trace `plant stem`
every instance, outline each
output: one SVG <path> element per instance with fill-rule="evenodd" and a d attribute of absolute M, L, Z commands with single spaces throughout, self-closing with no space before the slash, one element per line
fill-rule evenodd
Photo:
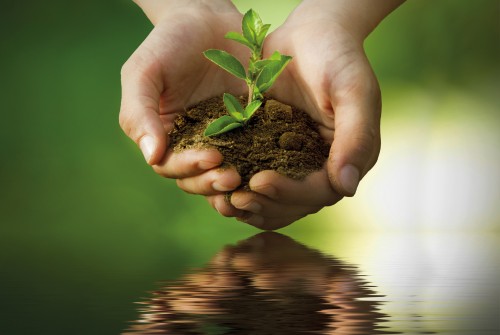
<path fill-rule="evenodd" d="M 254 99 L 253 95 L 254 87 L 254 81 L 252 81 L 250 85 L 249 83 L 249 89 L 247 103 L 247 107 Z"/>
<path fill-rule="evenodd" d="M 256 80 L 257 80 L 256 76 L 257 74 L 255 71 L 255 66 L 253 66 L 257 61 L 262 60 L 262 54 L 261 47 L 259 46 L 252 50 L 252 53 L 250 59 L 249 71 L 249 75 L 248 88 L 249 88 L 247 104 L 248 105 L 253 101 L 255 100 L 255 95 L 254 95 Z"/>

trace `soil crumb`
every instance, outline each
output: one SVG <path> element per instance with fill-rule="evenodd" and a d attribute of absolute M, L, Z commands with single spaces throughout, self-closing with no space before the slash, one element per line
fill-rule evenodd
<path fill-rule="evenodd" d="M 176 118 L 174 128 L 170 133 L 170 146 L 176 153 L 188 149 L 199 149 L 216 148 L 224 157 L 222 168 L 234 166 L 243 179 L 240 187 L 249 190 L 248 183 L 254 174 L 266 170 L 274 170 L 283 175 L 296 180 L 301 180 L 312 172 L 321 169 L 328 156 L 330 147 L 319 134 L 316 123 L 305 112 L 267 97 L 260 108 L 255 113 L 245 126 L 217 136 L 205 137 L 203 133 L 208 124 L 223 115 L 227 114 L 221 97 L 215 97 L 203 101 L 189 108 L 185 114 L 180 115 Z M 240 97 L 241 104 L 246 105 L 246 98 Z"/>

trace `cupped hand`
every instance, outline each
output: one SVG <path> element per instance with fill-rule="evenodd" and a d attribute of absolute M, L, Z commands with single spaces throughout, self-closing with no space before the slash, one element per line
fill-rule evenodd
<path fill-rule="evenodd" d="M 314 173 L 302 181 L 295 181 L 270 171 L 259 172 L 250 181 L 251 192 L 238 191 L 232 195 L 230 205 L 219 195 L 208 197 L 209 202 L 223 215 L 234 216 L 245 222 L 265 230 L 271 230 L 283 227 L 326 206 L 334 204 L 344 196 L 353 196 L 360 180 L 375 164 L 380 150 L 380 126 L 381 98 L 378 82 L 366 57 L 363 47 L 364 36 L 358 34 L 359 29 L 348 22 L 339 23 L 319 10 L 304 9 L 299 6 L 290 16 L 285 23 L 268 37 L 264 50 L 268 56 L 275 50 L 294 57 L 270 92 L 277 99 L 296 106 L 309 113 L 318 124 L 323 138 L 332 144 L 328 159 L 322 170 Z"/>
<path fill-rule="evenodd" d="M 200 56 L 203 51 L 212 48 L 223 49 L 243 60 L 248 58 L 245 48 L 223 37 L 227 31 L 240 31 L 241 15 L 231 4 L 215 11 L 207 6 L 190 6 L 190 2 L 184 6 L 180 5 L 160 16 L 153 31 L 122 68 L 123 93 L 120 123 L 125 132 L 139 145 L 148 163 L 162 176 L 177 179 L 179 187 L 190 193 L 206 195 L 210 204 L 222 215 L 236 217 L 240 220 L 266 230 L 278 229 L 356 192 L 359 181 L 376 162 L 380 146 L 379 124 L 381 104 L 378 84 L 362 47 L 363 40 L 355 21 L 338 22 L 315 6 L 299 6 L 283 25 L 270 35 L 263 48 L 266 56 L 277 50 L 294 57 L 270 92 L 275 98 L 305 110 L 318 122 L 321 134 L 332 145 L 329 157 L 322 170 L 312 174 L 302 181 L 294 181 L 271 171 L 264 171 L 254 176 L 250 182 L 252 192 L 234 191 L 229 203 L 223 192 L 234 190 L 240 184 L 240 176 L 233 170 L 219 171 L 215 169 L 222 162 L 222 156 L 215 150 L 210 151 L 175 153 L 168 149 L 168 133 L 172 128 L 175 115 L 191 104 L 224 92 L 243 95 L 246 89 L 244 82 L 231 76 Z"/>
<path fill-rule="evenodd" d="M 242 60 L 249 58 L 245 48 L 224 38 L 225 32 L 240 30 L 242 16 L 230 1 L 212 1 L 209 5 L 194 2 L 157 2 L 158 6 L 149 9 L 149 13 L 145 10 L 155 25 L 154 29 L 122 67 L 122 98 L 120 114 L 120 124 L 125 133 L 138 144 L 147 162 L 157 173 L 165 177 L 178 179 L 179 185 L 196 186 L 200 194 L 215 194 L 235 189 L 240 183 L 240 177 L 233 169 L 220 172 L 214 169 L 222 162 L 222 156 L 215 150 L 174 153 L 168 147 L 168 132 L 173 128 L 173 121 L 178 113 L 188 106 L 205 99 L 226 92 L 240 94 L 245 91 L 245 83 L 220 69 L 203 57 L 202 51 L 212 48 L 227 50 Z"/>

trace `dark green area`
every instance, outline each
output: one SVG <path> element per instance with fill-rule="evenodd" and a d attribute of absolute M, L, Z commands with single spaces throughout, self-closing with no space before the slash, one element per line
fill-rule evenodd
<path fill-rule="evenodd" d="M 391 93 L 383 90 L 391 85 L 406 82 L 430 92 L 443 92 L 450 88 L 456 88 L 468 91 L 470 95 L 482 100 L 495 101 L 496 105 L 500 103 L 497 92 L 500 86 L 500 66 L 498 60 L 500 56 L 500 17 L 497 0 L 482 0 L 471 2 L 466 0 L 422 1 L 409 1 L 400 7 L 377 28 L 368 39 L 366 45 L 367 53 L 381 84 L 382 93 Z"/>
<path fill-rule="evenodd" d="M 0 13 L 0 107 L 1 111 L 0 154 L 0 334 L 115 334 L 122 330 L 127 320 L 133 320 L 136 313 L 133 302 L 148 294 L 158 280 L 174 278 L 190 267 L 200 266 L 224 245 L 252 234 L 255 230 L 233 220 L 220 217 L 201 198 L 184 194 L 176 188 L 175 182 L 160 178 L 146 165 L 134 144 L 123 135 L 118 125 L 120 90 L 119 72 L 122 65 L 153 27 L 131 1 L 3 1 Z M 409 2 L 383 23 L 367 42 L 367 51 L 383 86 L 391 82 L 409 81 L 423 86 L 436 81 L 446 85 L 460 85 L 489 98 L 498 86 L 499 32 L 498 1 L 446 0 L 415 0 Z M 315 224 L 307 227 L 299 223 L 291 230 L 304 231 Z"/>

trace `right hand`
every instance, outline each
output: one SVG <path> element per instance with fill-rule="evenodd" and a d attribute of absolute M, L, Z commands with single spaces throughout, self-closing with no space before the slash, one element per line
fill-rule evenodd
<path fill-rule="evenodd" d="M 240 184 L 240 177 L 234 169 L 220 171 L 216 169 L 222 162 L 222 155 L 216 150 L 173 152 L 169 147 L 168 133 L 173 127 L 173 122 L 177 114 L 188 106 L 213 96 L 228 92 L 235 94 L 244 94 L 246 87 L 244 82 L 223 71 L 203 57 L 202 52 L 211 48 L 224 49 L 242 60 L 249 58 L 244 47 L 224 38 L 227 31 L 240 31 L 242 16 L 230 1 L 213 1 L 210 5 L 192 2 L 173 3 L 166 1 L 149 13 L 143 8 L 155 24 L 155 28 L 124 65 L 121 72 L 122 96 L 120 115 L 120 125 L 123 130 L 140 148 L 148 164 L 152 165 L 155 172 L 165 177 L 177 179 L 179 186 L 185 190 L 195 188 L 199 194 L 211 195 L 233 190 Z"/>

